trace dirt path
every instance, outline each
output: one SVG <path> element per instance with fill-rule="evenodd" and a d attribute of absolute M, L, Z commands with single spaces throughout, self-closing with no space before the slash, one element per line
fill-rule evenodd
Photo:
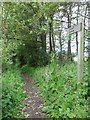
<path fill-rule="evenodd" d="M 26 74 L 22 74 L 22 77 L 24 81 L 25 85 L 24 84 L 24 89 L 26 92 L 27 96 L 24 101 L 24 104 L 25 106 L 22 111 L 24 114 L 26 119 L 27 118 L 44 118 L 45 114 L 44 116 L 44 113 L 42 113 L 42 109 L 43 103 L 42 96 L 41 98 L 39 92 L 36 87 L 33 80 Z"/>

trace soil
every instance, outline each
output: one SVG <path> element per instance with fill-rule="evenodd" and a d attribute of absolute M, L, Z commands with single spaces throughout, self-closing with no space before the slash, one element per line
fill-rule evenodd
<path fill-rule="evenodd" d="M 22 77 L 24 81 L 24 89 L 26 92 L 27 97 L 25 99 L 23 102 L 24 106 L 25 106 L 22 110 L 23 114 L 24 112 L 25 118 L 45 118 L 45 114 L 43 112 L 42 114 L 43 101 L 42 97 L 41 97 L 39 92 L 34 82 L 35 81 L 31 79 L 26 73 L 22 73 Z"/>

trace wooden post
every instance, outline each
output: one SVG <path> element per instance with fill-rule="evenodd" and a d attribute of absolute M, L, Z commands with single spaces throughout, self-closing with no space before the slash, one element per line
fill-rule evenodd
<path fill-rule="evenodd" d="M 78 32 L 78 73 L 77 77 L 78 79 L 78 83 L 82 80 L 83 76 L 83 49 L 84 35 L 84 21 L 82 20 L 78 20 L 81 22 L 77 25 L 71 26 L 71 27 L 67 29 L 67 32 L 69 35 L 74 33 Z"/>
<path fill-rule="evenodd" d="M 80 31 L 78 31 L 78 83 L 82 80 L 83 74 L 83 49 L 84 35 L 84 24 L 83 19 L 80 23 Z"/>

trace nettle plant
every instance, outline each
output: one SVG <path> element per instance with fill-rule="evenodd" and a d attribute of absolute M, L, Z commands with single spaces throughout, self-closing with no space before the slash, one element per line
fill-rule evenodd
<path fill-rule="evenodd" d="M 54 53 L 51 58 L 51 63 L 49 67 L 50 67 L 49 74 L 49 80 L 47 82 L 45 87 L 43 91 L 44 101 L 44 103 L 43 112 L 47 112 L 47 113 L 49 117 L 60 118 L 58 117 L 67 118 L 86 118 L 88 113 L 87 100 L 86 101 L 85 96 L 87 93 L 87 82 L 82 82 L 78 84 L 77 83 L 77 69 L 75 67 L 74 63 L 70 63 L 72 64 L 70 65 L 67 64 L 61 67 L 55 63 L 55 58 Z M 73 67 L 75 68 L 73 71 Z"/>
<path fill-rule="evenodd" d="M 7 119 L 14 118 L 23 117 L 22 112 L 21 114 L 20 109 L 22 105 L 23 104 L 21 104 L 26 95 L 24 90 L 23 89 L 23 85 L 20 75 L 20 71 L 16 68 L 12 68 L 14 69 L 11 69 L 7 71 L 2 74 L 2 82 L 3 86 L 2 93 L 2 117 L 3 119 Z"/>

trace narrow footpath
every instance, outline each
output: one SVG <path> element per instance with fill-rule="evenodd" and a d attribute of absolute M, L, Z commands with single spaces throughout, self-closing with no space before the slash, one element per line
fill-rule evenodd
<path fill-rule="evenodd" d="M 22 110 L 23 114 L 24 112 L 25 118 L 45 118 L 45 114 L 43 113 L 42 112 L 43 102 L 42 97 L 41 97 L 37 88 L 34 83 L 34 82 L 27 74 L 23 73 L 22 76 L 22 77 L 24 81 L 24 89 L 26 92 L 27 96 L 23 102 L 23 103 L 25 106 Z"/>

